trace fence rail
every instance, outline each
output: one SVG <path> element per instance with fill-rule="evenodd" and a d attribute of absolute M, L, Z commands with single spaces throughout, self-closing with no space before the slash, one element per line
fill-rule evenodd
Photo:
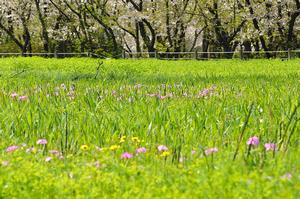
<path fill-rule="evenodd" d="M 296 58 L 300 58 L 300 50 L 273 51 L 247 51 L 239 50 L 241 51 L 227 52 L 201 52 L 197 51 L 193 52 L 124 52 L 114 58 L 133 59 L 150 59 L 171 60 L 203 60 L 226 59 L 251 59 L 270 58 L 291 59 Z M 25 56 L 38 56 L 52 58 L 80 57 L 108 58 L 105 56 L 93 53 L 87 52 L 81 53 L 0 53 L 0 57 Z"/>
<path fill-rule="evenodd" d="M 93 57 L 102 58 L 106 58 L 106 57 L 93 53 L 88 52 L 84 52 L 82 53 L 0 53 L 0 57 L 4 57 L 19 56 L 34 56 L 51 57 L 56 58 L 73 57 Z"/>
<path fill-rule="evenodd" d="M 183 59 L 188 60 L 196 59 L 197 60 L 220 59 L 248 59 L 271 58 L 276 58 L 285 59 L 300 58 L 300 50 L 273 51 L 244 51 L 240 50 L 242 51 L 226 52 L 197 52 L 199 51 L 193 52 L 124 52 L 122 58 L 127 59 L 133 59 L 150 58 L 166 60 L 179 60 Z"/>

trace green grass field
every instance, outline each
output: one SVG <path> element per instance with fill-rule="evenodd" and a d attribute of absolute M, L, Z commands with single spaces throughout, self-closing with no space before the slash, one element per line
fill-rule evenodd
<path fill-rule="evenodd" d="M 0 60 L 0 198 L 246 198 L 300 198 L 300 109 L 300 60 L 282 61 L 277 60 L 227 61 L 169 61 L 147 60 L 103 60 L 102 66 L 97 59 L 76 58 L 59 60 L 38 58 L 10 58 Z"/>

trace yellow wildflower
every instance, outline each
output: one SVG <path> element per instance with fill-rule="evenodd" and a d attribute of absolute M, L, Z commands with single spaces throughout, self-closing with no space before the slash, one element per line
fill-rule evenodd
<path fill-rule="evenodd" d="M 124 143 L 126 140 L 126 136 L 122 136 L 120 139 L 120 142 L 118 143 Z"/>
<path fill-rule="evenodd" d="M 166 157 L 170 155 L 171 153 L 169 151 L 165 151 L 159 156 L 164 157 Z"/>
<path fill-rule="evenodd" d="M 138 137 L 132 137 L 132 139 L 130 139 L 134 142 L 139 143 L 140 141 Z"/>
<path fill-rule="evenodd" d="M 125 140 L 126 138 L 126 136 L 123 136 L 119 139 L 123 140 L 121 139 Z"/>
<path fill-rule="evenodd" d="M 114 151 L 120 148 L 120 146 L 118 145 L 112 145 L 111 147 L 110 145 L 110 150 Z"/>
<path fill-rule="evenodd" d="M 80 149 L 84 151 L 90 150 L 89 149 L 88 145 L 81 145 Z"/>

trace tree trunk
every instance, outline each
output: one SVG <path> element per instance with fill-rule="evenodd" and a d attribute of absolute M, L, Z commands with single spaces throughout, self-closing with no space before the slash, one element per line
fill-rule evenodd
<path fill-rule="evenodd" d="M 35 0 L 35 3 L 38 15 L 39 20 L 41 24 L 42 31 L 42 35 L 43 45 L 44 51 L 48 53 L 49 51 L 49 38 L 47 28 L 46 22 L 43 15 L 42 14 L 40 7 L 40 2 L 39 0 Z"/>

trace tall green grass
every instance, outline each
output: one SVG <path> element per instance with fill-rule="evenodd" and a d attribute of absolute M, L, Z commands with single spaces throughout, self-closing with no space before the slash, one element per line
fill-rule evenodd
<path fill-rule="evenodd" d="M 0 60 L 0 164 L 0 198 L 64 198 L 68 197 L 83 198 L 151 198 L 155 197 L 168 198 L 254 198 L 276 197 L 299 198 L 300 176 L 299 165 L 299 142 L 300 64 L 299 60 L 283 61 L 276 60 L 226 61 L 174 61 L 140 60 L 54 59 L 35 58 L 12 58 Z M 260 144 L 249 148 L 246 142 L 252 135 L 260 138 Z M 264 143 L 275 143 L 278 148 L 274 151 L 265 151 Z M 120 159 L 123 152 L 131 152 L 135 156 L 129 160 Z M 160 144 L 169 147 L 168 153 L 163 154 L 156 149 Z M 40 137 L 48 140 L 47 146 L 40 146 L 35 143 Z M 214 147 L 219 148 L 217 153 L 205 155 L 204 150 Z M 148 151 L 144 154 L 135 155 L 135 150 L 139 147 L 145 147 Z M 7 146 L 18 145 L 19 149 L 10 153 L 6 152 Z M 49 154 L 52 149 L 58 150 L 62 157 Z M 207 88 L 212 90 L 204 97 L 200 95 Z M 22 101 L 17 98 L 22 95 L 28 96 L 28 100 Z M 112 150 L 112 145 L 119 145 L 120 149 Z M 15 92 L 20 95 L 14 99 L 11 94 Z M 52 161 L 46 162 L 45 157 L 52 157 Z M 124 142 L 120 143 L 124 136 Z"/>

